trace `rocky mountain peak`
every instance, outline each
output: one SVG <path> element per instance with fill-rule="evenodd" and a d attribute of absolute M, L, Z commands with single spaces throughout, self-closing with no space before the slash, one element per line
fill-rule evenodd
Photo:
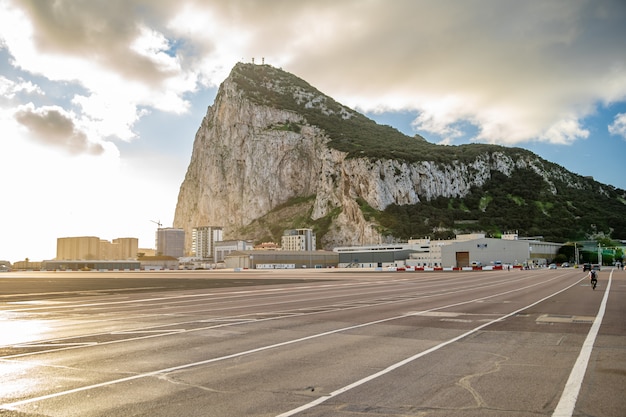
<path fill-rule="evenodd" d="M 173 226 L 185 229 L 190 250 L 192 227 L 207 225 L 223 226 L 225 239 L 279 240 L 284 228 L 313 227 L 318 235 L 318 247 L 327 249 L 339 245 L 364 244 L 391 238 L 388 228 L 382 227 L 378 214 L 390 206 L 414 205 L 440 198 L 461 199 L 488 183 L 496 172 L 508 176 L 521 170 L 530 172 L 542 179 L 548 194 L 557 195 L 560 187 L 578 190 L 589 189 L 589 181 L 522 149 L 487 145 L 442 146 L 432 144 L 418 136 L 411 138 L 388 126 L 382 126 L 320 92 L 300 78 L 271 66 L 238 63 L 220 87 L 214 103 L 209 108 L 196 134 L 191 159 L 186 176 L 181 186 Z M 596 183 L 596 188 L 614 194 L 614 190 Z"/>

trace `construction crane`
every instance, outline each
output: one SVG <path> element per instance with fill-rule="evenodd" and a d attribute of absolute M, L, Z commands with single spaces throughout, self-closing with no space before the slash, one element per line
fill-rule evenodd
<path fill-rule="evenodd" d="M 152 222 L 158 225 L 158 228 L 161 228 L 162 224 L 161 224 L 159 219 L 159 221 L 149 220 Z"/>

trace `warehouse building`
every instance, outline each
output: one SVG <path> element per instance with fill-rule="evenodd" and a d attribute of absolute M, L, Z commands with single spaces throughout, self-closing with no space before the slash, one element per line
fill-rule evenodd
<path fill-rule="evenodd" d="M 224 260 L 226 268 L 241 269 L 284 269 L 307 268 L 323 268 L 336 267 L 338 263 L 338 253 L 327 251 L 297 251 L 253 250 L 245 250 L 243 251 L 236 251 L 226 255 Z"/>
<path fill-rule="evenodd" d="M 42 262 L 42 269 L 49 271 L 107 271 L 130 270 L 140 270 L 142 264 L 138 261 L 126 260 L 115 261 L 105 260 L 89 260 L 85 261 L 75 260 L 51 260 Z"/>
<path fill-rule="evenodd" d="M 556 255 L 562 244 L 542 241 L 535 239 L 521 239 L 515 234 L 507 234 L 500 238 L 488 238 L 483 234 L 464 234 L 450 240 L 432 240 L 428 239 L 410 240 L 406 243 L 352 247 L 340 247 L 333 250 L 339 254 L 339 267 L 360 267 L 364 268 L 379 267 L 460 268 L 476 266 L 505 265 L 527 265 L 542 266 L 548 264 Z"/>

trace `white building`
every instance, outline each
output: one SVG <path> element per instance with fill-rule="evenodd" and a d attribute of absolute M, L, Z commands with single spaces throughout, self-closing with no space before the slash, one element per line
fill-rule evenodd
<path fill-rule="evenodd" d="M 241 240 L 226 240 L 226 241 L 215 242 L 215 254 L 214 256 L 215 262 L 224 262 L 225 258 L 231 253 L 237 251 L 249 251 L 254 249 L 254 245 L 252 241 L 248 240 L 247 241 Z"/>
<path fill-rule="evenodd" d="M 427 260 L 429 256 L 430 244 L 430 239 L 418 239 L 403 243 L 399 243 L 345 247 L 337 247 L 332 250 L 339 254 L 339 267 L 363 267 L 367 268 L 376 267 L 401 266 L 405 266 L 408 259 L 412 259 L 413 256 L 423 256 Z"/>
<path fill-rule="evenodd" d="M 529 243 L 526 241 L 505 239 L 487 238 L 483 235 L 459 235 L 456 240 L 446 241 L 437 241 L 440 245 L 440 266 L 449 267 L 486 266 L 497 264 L 516 265 L 526 263 L 532 258 L 529 249 Z"/>
<path fill-rule="evenodd" d="M 312 229 L 292 229 L 290 230 L 286 230 L 281 238 L 281 242 L 282 250 L 289 251 L 316 251 L 316 236 Z"/>
<path fill-rule="evenodd" d="M 453 240 L 432 240 L 427 239 L 411 240 L 406 243 L 352 247 L 335 248 L 334 252 L 339 252 L 339 267 L 379 267 L 398 266 L 438 268 L 459 268 L 473 266 L 487 266 L 500 264 L 519 265 L 545 265 L 554 258 L 562 244 L 549 242 L 545 242 L 534 239 L 520 239 L 515 235 L 507 235 L 501 239 L 491 238 L 486 238 L 484 234 L 459 235 Z"/>
<path fill-rule="evenodd" d="M 202 226 L 192 228 L 192 256 L 195 258 L 204 260 L 215 259 L 215 243 L 223 240 L 223 232 L 221 227 L 211 226 Z"/>

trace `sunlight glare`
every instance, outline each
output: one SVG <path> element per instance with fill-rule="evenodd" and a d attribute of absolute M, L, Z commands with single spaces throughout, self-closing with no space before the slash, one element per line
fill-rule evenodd
<path fill-rule="evenodd" d="M 0 346 L 7 346 L 40 340 L 42 335 L 43 334 L 50 329 L 43 320 L 31 320 L 20 318 L 17 313 L 12 313 L 0 312 Z"/>

